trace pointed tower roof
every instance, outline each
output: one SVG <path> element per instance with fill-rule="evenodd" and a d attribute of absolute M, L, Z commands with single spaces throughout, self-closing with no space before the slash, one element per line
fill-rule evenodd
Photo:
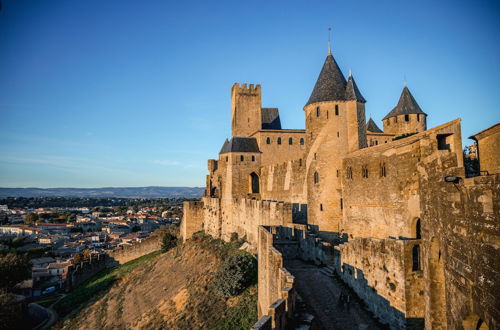
<path fill-rule="evenodd" d="M 345 92 L 346 82 L 345 78 L 331 53 L 330 52 L 327 56 L 311 95 L 306 105 L 306 106 L 313 103 L 326 101 L 345 100 Z"/>
<path fill-rule="evenodd" d="M 371 116 L 366 125 L 366 127 L 367 131 L 375 133 L 383 133 L 383 132 L 376 124 L 372 119 Z"/>
<path fill-rule="evenodd" d="M 388 118 L 400 115 L 407 114 L 422 114 L 427 115 L 421 109 L 410 92 L 406 84 L 401 94 L 400 98 L 396 107 L 391 110 L 383 119 L 384 120 Z"/>
<path fill-rule="evenodd" d="M 366 101 L 360 92 L 356 84 L 352 75 L 350 73 L 348 80 L 345 91 L 345 99 L 348 100 L 355 100 L 359 102 L 366 103 Z"/>

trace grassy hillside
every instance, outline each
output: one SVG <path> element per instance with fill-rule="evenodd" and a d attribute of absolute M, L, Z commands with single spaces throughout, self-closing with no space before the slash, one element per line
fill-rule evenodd
<path fill-rule="evenodd" d="M 249 329 L 257 320 L 256 262 L 252 256 L 239 250 L 240 242 L 225 243 L 198 232 L 191 240 L 163 254 L 156 253 L 137 259 L 112 270 L 97 275 L 60 302 L 57 307 L 58 311 L 65 313 L 72 309 L 76 309 L 67 319 L 58 324 L 57 328 L 74 329 L 94 328 L 105 329 L 188 329 Z"/>

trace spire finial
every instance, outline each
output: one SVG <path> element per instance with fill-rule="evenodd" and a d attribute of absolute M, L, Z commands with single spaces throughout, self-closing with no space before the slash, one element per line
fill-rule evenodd
<path fill-rule="evenodd" d="M 349 77 L 352 77 L 352 72 L 350 68 L 349 71 Z"/>
<path fill-rule="evenodd" d="M 404 75 L 404 87 L 407 87 L 407 82 L 406 75 Z"/>
<path fill-rule="evenodd" d="M 328 29 L 328 55 L 331 55 L 331 40 L 330 42 L 331 32 L 332 28 L 330 26 Z"/>

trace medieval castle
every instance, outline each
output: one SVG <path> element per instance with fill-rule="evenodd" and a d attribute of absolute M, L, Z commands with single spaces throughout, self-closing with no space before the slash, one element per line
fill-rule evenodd
<path fill-rule="evenodd" d="M 311 95 L 304 107 L 305 129 L 282 129 L 278 109 L 261 107 L 261 85 L 234 84 L 231 91 L 232 137 L 224 142 L 217 159 L 209 159 L 205 193 L 199 202 L 185 202 L 181 233 L 185 240 L 200 229 L 215 237 L 229 240 L 235 237 L 244 238 L 252 252 L 258 255 L 258 304 L 259 320 L 254 329 L 284 329 L 293 320 L 297 297 L 293 274 L 287 268 L 288 260 L 299 259 L 332 270 L 351 288 L 381 322 L 396 329 L 500 329 L 499 280 L 500 128 L 497 124 L 471 137 L 477 142 L 480 175 L 467 175 L 464 166 L 460 118 L 428 130 L 426 115 L 405 85 L 396 106 L 383 118 L 383 131 L 370 119 L 365 118 L 365 101 L 352 75 L 346 79 L 329 51 Z"/>

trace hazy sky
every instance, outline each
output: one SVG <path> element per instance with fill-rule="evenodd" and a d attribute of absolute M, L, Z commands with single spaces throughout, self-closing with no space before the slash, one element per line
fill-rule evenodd
<path fill-rule="evenodd" d="M 498 1 L 304 1 L 278 1 L 54 0 L 3 0 L 0 14 L 0 187 L 81 187 L 158 185 L 175 186 L 204 186 L 207 159 L 216 157 L 226 137 L 230 136 L 230 88 L 234 82 L 258 83 L 263 86 L 263 107 L 279 107 L 284 128 L 304 128 L 303 108 L 311 92 L 327 53 L 327 27 L 333 26 L 333 54 L 346 76 L 350 68 L 366 101 L 366 110 L 381 127 L 380 120 L 396 105 L 406 76 L 410 90 L 427 115 L 430 127 L 461 117 L 463 139 L 500 121 L 500 45 L 500 7 Z"/>

